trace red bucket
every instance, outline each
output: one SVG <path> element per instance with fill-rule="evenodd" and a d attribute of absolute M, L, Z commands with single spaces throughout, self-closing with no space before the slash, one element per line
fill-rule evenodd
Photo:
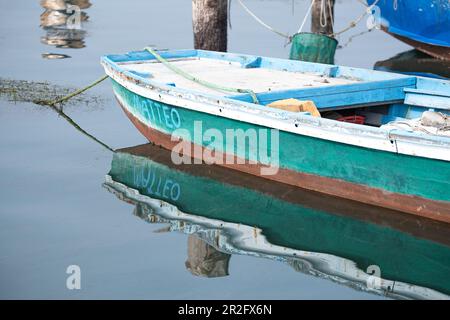
<path fill-rule="evenodd" d="M 343 122 L 358 124 L 363 125 L 365 122 L 365 117 L 363 116 L 359 116 L 355 115 L 353 116 L 348 116 L 339 118 L 336 120 Z"/>

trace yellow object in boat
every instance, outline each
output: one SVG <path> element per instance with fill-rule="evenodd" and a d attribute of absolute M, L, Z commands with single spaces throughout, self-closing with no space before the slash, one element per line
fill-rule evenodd
<path fill-rule="evenodd" d="M 292 112 L 309 112 L 312 116 L 317 117 L 321 117 L 320 113 L 316 106 L 314 102 L 309 100 L 305 101 L 303 101 L 291 98 L 292 99 L 279 100 L 269 104 L 266 106 L 279 109 Z"/>

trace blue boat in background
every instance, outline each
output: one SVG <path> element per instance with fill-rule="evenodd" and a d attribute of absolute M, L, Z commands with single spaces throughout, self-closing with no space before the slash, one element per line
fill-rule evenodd
<path fill-rule="evenodd" d="M 367 0 L 369 5 L 375 4 L 380 8 L 382 29 L 398 39 L 414 47 L 423 52 L 440 59 L 450 60 L 450 0 L 378 0 Z"/>

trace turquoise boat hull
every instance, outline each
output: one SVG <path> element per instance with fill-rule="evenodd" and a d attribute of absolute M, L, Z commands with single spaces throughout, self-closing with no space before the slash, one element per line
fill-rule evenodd
<path fill-rule="evenodd" d="M 284 147 L 280 150 L 279 162 L 283 171 L 278 175 L 266 177 L 310 189 L 320 188 L 315 184 L 326 183 L 330 188 L 346 188 L 339 192 L 346 192 L 343 197 L 363 200 L 361 194 L 370 194 L 387 201 L 388 191 L 392 196 L 392 203 L 385 203 L 384 206 L 412 211 L 416 213 L 425 213 L 424 207 L 428 207 L 432 212 L 430 216 L 447 217 L 450 213 L 450 167 L 447 161 L 434 160 L 410 156 L 405 156 L 317 139 L 279 132 L 279 144 Z M 213 129 L 220 130 L 224 136 L 227 129 L 239 129 L 246 130 L 254 128 L 260 129 L 264 128 L 233 120 L 225 119 L 194 111 L 150 100 L 140 96 L 113 82 L 114 91 L 121 99 L 123 109 L 134 124 L 148 140 L 172 150 L 175 145 L 171 140 L 171 134 L 177 129 L 176 124 L 190 132 L 190 136 L 194 137 L 194 122 L 200 120 L 203 124 L 203 130 Z M 248 149 L 242 151 L 236 149 L 235 153 L 239 158 L 258 160 L 258 149 L 251 154 Z M 165 108 L 169 114 L 176 114 L 175 121 L 169 120 L 160 115 Z M 150 128 L 132 114 L 139 114 L 154 125 Z M 237 170 L 255 173 L 258 169 L 241 165 Z M 308 182 L 316 177 L 329 178 L 318 182 Z M 224 154 L 228 148 L 226 144 L 217 147 Z M 193 140 L 193 144 L 206 147 L 205 142 Z M 296 176 L 300 172 L 308 175 Z M 377 201 L 366 201 L 376 205 Z M 422 169 L 433 168 L 432 172 Z M 341 180 L 350 184 L 340 184 Z M 195 156 L 192 151 L 188 156 Z M 299 177 L 297 181 L 290 180 Z M 379 189 L 379 196 L 375 193 Z"/>

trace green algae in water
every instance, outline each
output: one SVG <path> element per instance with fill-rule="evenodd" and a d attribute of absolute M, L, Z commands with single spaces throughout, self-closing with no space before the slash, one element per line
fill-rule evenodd
<path fill-rule="evenodd" d="M 42 105 L 47 105 L 49 101 L 54 101 L 63 97 L 77 90 L 77 88 L 69 87 L 65 87 L 60 85 L 52 84 L 48 82 L 38 82 L 23 80 L 4 79 L 0 77 L 0 98 L 5 99 L 11 102 L 24 102 Z M 84 93 L 70 99 L 63 104 L 66 105 L 79 105 L 81 104 L 98 106 L 104 102 L 102 98 L 97 96 Z"/>
<path fill-rule="evenodd" d="M 50 104 L 49 102 L 57 100 L 76 91 L 76 89 L 51 84 L 47 82 L 34 82 L 23 80 L 18 80 L 4 79 L 0 78 L 0 98 L 5 98 L 9 101 L 14 102 L 26 102 L 49 107 L 49 108 L 57 113 L 78 131 L 90 139 L 101 145 L 114 153 L 114 149 L 85 130 L 63 111 L 63 109 Z M 84 93 L 73 97 L 69 100 L 64 102 L 64 105 L 99 105 L 103 102 L 101 98 Z"/>

